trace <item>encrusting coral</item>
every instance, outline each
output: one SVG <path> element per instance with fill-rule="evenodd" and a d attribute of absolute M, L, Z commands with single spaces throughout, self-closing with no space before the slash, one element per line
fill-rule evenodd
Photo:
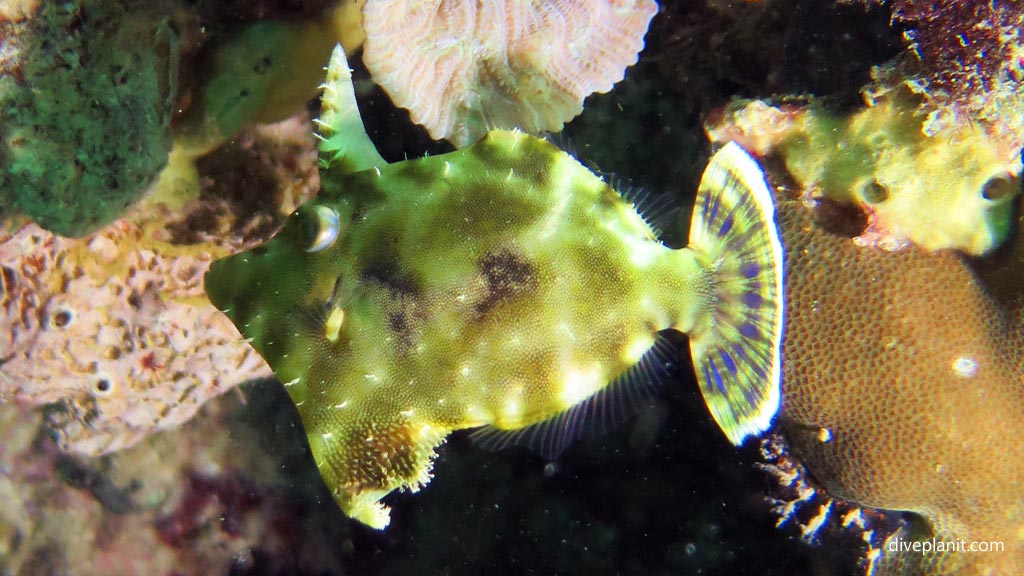
<path fill-rule="evenodd" d="M 0 399 L 33 405 L 54 404 L 48 415 L 65 449 L 88 454 L 100 454 L 130 446 L 156 430 L 173 427 L 191 418 L 203 403 L 245 380 L 270 375 L 264 362 L 240 343 L 237 331 L 205 301 L 201 280 L 211 259 L 228 251 L 213 245 L 194 247 L 173 245 L 159 237 L 159 217 L 142 226 L 120 220 L 83 239 L 60 238 L 30 223 L 12 234 L 0 234 L 0 271 L 3 280 L 0 295 Z"/>
<path fill-rule="evenodd" d="M 787 248 L 787 336 L 785 342 L 783 426 L 794 450 L 828 494 L 876 508 L 912 511 L 924 517 L 936 539 L 1004 543 L 1006 552 L 924 556 L 913 552 L 884 554 L 880 566 L 886 574 L 1009 574 L 1024 571 L 1024 493 L 1018 481 L 1024 473 L 1024 355 L 1022 318 L 992 298 L 964 259 L 949 251 L 930 253 L 913 246 L 891 252 L 857 245 L 851 237 L 863 223 L 848 211 L 824 201 L 811 208 L 798 199 L 781 203 L 779 215 Z M 1024 290 L 1019 266 L 1002 278 L 1001 291 L 1019 296 Z M 923 535 L 898 534 L 908 540 Z"/>
<path fill-rule="evenodd" d="M 1014 201 L 1020 193 L 1020 157 L 1009 153 L 984 130 L 966 127 L 951 134 L 926 135 L 922 129 L 926 119 L 916 108 L 918 99 L 899 90 L 884 94 L 849 116 L 839 116 L 818 105 L 773 107 L 759 101 L 736 101 L 718 117 L 710 130 L 713 141 L 736 140 L 761 154 L 776 153 L 782 157 L 790 174 L 810 197 L 821 197 L 857 207 L 869 214 L 869 224 L 860 241 L 895 247 L 910 241 L 928 250 L 951 248 L 973 255 L 985 254 L 1005 241 L 1013 231 Z"/>
<path fill-rule="evenodd" d="M 216 38 L 201 53 L 192 89 L 183 97 L 183 108 L 173 120 L 174 141 L 167 166 L 162 173 L 153 199 L 176 206 L 196 197 L 199 192 L 198 174 L 195 165 L 196 160 L 226 142 L 246 125 L 278 122 L 296 113 L 314 98 L 332 48 L 339 40 L 350 53 L 359 48 L 363 39 L 358 23 L 360 2 L 343 0 L 305 19 L 259 21 L 250 23 Z"/>
<path fill-rule="evenodd" d="M 152 204 L 141 205 L 98 232 L 79 239 L 56 236 L 30 224 L 0 238 L 0 399 L 30 405 L 48 405 L 47 416 L 63 449 L 94 456 L 130 446 L 156 431 L 172 428 L 190 419 L 204 403 L 244 381 L 270 375 L 269 368 L 241 341 L 238 332 L 206 299 L 201 282 L 210 261 L 265 237 L 277 227 L 278 211 L 289 211 L 310 192 L 304 179 L 317 176 L 308 119 L 299 118 L 241 135 L 243 164 L 221 154 L 216 159 L 224 172 L 208 174 L 209 187 L 222 196 L 193 201 L 180 214 Z M 235 199 L 222 192 L 233 188 L 249 196 Z"/>
<path fill-rule="evenodd" d="M 302 489 L 307 477 L 289 472 L 288 461 L 302 460 L 302 450 L 276 444 L 266 422 L 279 414 L 269 402 L 258 399 L 246 405 L 229 396 L 209 406 L 201 417 L 173 432 L 148 437 L 142 444 L 102 458 L 81 458 L 63 453 L 54 445 L 38 411 L 12 404 L 0 405 L 0 470 L 0 571 L 8 575 L 65 574 L 100 576 L 115 574 L 226 574 L 264 570 L 282 574 L 335 574 L 360 572 L 342 565 L 341 554 L 336 554 L 350 537 L 352 524 L 340 521 L 340 515 L 315 514 L 309 510 L 316 498 L 330 496 Z M 248 422 L 255 408 L 263 420 L 257 424 Z"/>
<path fill-rule="evenodd" d="M 435 139 L 447 139 L 460 148 L 478 140 L 490 128 L 519 128 L 527 132 L 559 131 L 564 123 L 582 112 L 584 98 L 595 92 L 608 92 L 624 75 L 626 68 L 637 60 L 649 22 L 659 8 L 654 0 L 562 0 L 557 2 L 505 0 L 479 2 L 463 0 L 368 0 L 362 11 L 366 37 L 363 60 L 376 82 L 384 88 L 398 106 L 410 109 L 413 120 L 424 125 Z"/>
<path fill-rule="evenodd" d="M 1019 2 L 991 2 L 980 0 L 948 0 L 940 2 L 913 0 L 891 0 L 888 4 L 894 22 L 904 29 L 909 46 L 905 56 L 875 71 L 880 84 L 889 87 L 904 85 L 922 96 L 920 111 L 929 118 L 924 126 L 928 134 L 950 133 L 966 127 L 980 126 L 1007 149 L 1017 150 L 1024 146 L 1024 81 L 1024 8 Z"/>

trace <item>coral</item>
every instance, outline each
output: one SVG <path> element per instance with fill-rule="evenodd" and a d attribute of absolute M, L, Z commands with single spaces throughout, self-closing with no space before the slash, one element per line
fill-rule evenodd
<path fill-rule="evenodd" d="M 178 206 L 198 195 L 199 185 L 195 163 L 197 159 L 225 143 L 246 125 L 277 122 L 295 114 L 314 98 L 332 48 L 339 40 L 351 53 L 362 43 L 362 31 L 353 21 L 358 15 L 359 2 L 346 1 L 303 20 L 272 20 L 253 22 L 219 36 L 207 44 L 197 58 L 197 71 L 189 81 L 192 86 L 181 98 L 181 107 L 172 124 L 174 141 L 166 169 L 161 174 L 154 198 L 170 206 Z"/>
<path fill-rule="evenodd" d="M 188 97 L 189 103 L 184 114 L 174 120 L 175 146 L 194 155 L 207 153 L 239 131 L 245 123 L 275 123 L 294 114 L 315 96 L 331 51 L 337 41 L 331 13 L 315 19 L 292 21 L 262 21 L 246 25 L 241 29 L 217 38 L 201 57 L 200 69 L 196 75 L 197 88 Z"/>
<path fill-rule="evenodd" d="M 891 10 L 893 26 L 903 30 L 907 46 L 902 56 L 873 70 L 874 84 L 868 89 L 876 92 L 908 88 L 921 96 L 919 113 L 926 117 L 923 129 L 929 135 L 955 134 L 964 130 L 983 130 L 1003 150 L 999 153 L 1008 159 L 1019 152 L 1024 143 L 1024 59 L 1024 8 L 1017 2 L 992 2 L 973 0 L 947 0 L 940 2 L 923 2 L 916 0 L 891 0 L 885 4 Z"/>
<path fill-rule="evenodd" d="M 1020 69 L 1020 55 L 1014 48 L 1020 44 L 1020 29 L 1024 12 L 1013 3 L 987 2 L 972 0 L 947 0 L 943 2 L 922 2 L 915 0 L 893 0 L 889 3 L 893 19 L 906 27 L 905 35 L 913 52 L 919 59 L 928 85 L 922 88 L 938 97 L 950 99 L 948 103 L 969 101 L 973 95 L 991 90 L 995 81 L 1008 72 L 1007 65 Z"/>
<path fill-rule="evenodd" d="M 50 404 L 48 423 L 57 429 L 62 449 L 97 455 L 130 446 L 153 432 L 171 428 L 191 418 L 205 402 L 246 380 L 269 375 L 269 369 L 241 342 L 235 328 L 209 304 L 202 289 L 202 277 L 211 259 L 268 237 L 279 225 L 280 211 L 288 212 L 311 193 L 307 178 L 316 183 L 316 160 L 308 118 L 300 117 L 285 123 L 254 129 L 239 136 L 239 144 L 215 154 L 216 167 L 202 166 L 207 191 L 183 213 L 171 213 L 159 206 L 141 205 L 129 213 L 130 220 L 120 220 L 83 239 L 62 238 L 30 225 L 0 238 L 0 398 L 32 405 Z"/>
<path fill-rule="evenodd" d="M 9 217 L 14 210 L 25 214 L 47 229 L 61 234 L 82 235 L 112 220 L 140 195 L 165 162 L 170 141 L 167 129 L 175 90 L 179 38 L 175 31 L 175 20 L 180 13 L 172 0 L 157 2 L 126 0 L 122 2 L 46 2 L 26 23 L 19 40 L 23 54 L 15 77 L 0 78 L 0 180 L 0 218 Z"/>
<path fill-rule="evenodd" d="M 489 127 L 517 127 L 531 133 L 560 130 L 563 124 L 581 112 L 584 98 L 594 92 L 606 92 L 623 77 L 625 68 L 636 62 L 650 20 L 658 10 L 654 0 L 616 0 L 547 2 L 500 0 L 480 3 L 457 0 L 369 0 L 362 11 L 366 38 L 363 60 L 377 83 L 384 87 L 396 104 L 409 109 L 414 121 L 423 124 L 436 139 L 445 138 L 462 147 L 480 138 Z"/>
<path fill-rule="evenodd" d="M 270 375 L 266 366 L 240 342 L 235 329 L 203 299 L 202 277 L 211 259 L 227 252 L 216 246 L 183 247 L 171 245 L 156 234 L 161 218 L 143 227 L 120 220 L 83 239 L 62 239 L 31 224 L 0 238 L 0 269 L 3 275 L 3 296 L 0 300 L 0 349 L 5 350 L 0 372 L 0 398 L 37 405 L 51 403 L 50 421 L 59 431 L 64 449 L 98 455 L 129 446 L 156 430 L 173 427 L 191 418 L 203 403 L 245 380 Z"/>
<path fill-rule="evenodd" d="M 774 153 L 781 155 L 791 176 L 810 197 L 821 197 L 856 206 L 870 214 L 870 226 L 861 241 L 896 246 L 908 240 L 928 250 L 952 248 L 974 255 L 985 254 L 1006 240 L 1012 232 L 1015 199 L 1020 193 L 1020 158 L 1015 155 L 1006 158 L 1002 149 L 984 130 L 963 128 L 953 134 L 926 135 L 922 130 L 926 118 L 916 110 L 917 100 L 901 92 L 889 92 L 849 116 L 838 116 L 819 105 L 773 107 L 759 101 L 733 103 L 729 109 L 716 115 L 709 129 L 710 136 L 721 141 L 736 139 L 763 154 Z"/>
<path fill-rule="evenodd" d="M 765 462 L 756 464 L 773 481 L 769 493 L 769 500 L 778 519 L 777 527 L 795 525 L 799 530 L 801 539 L 810 545 L 842 545 L 848 555 L 855 550 L 858 555 L 847 560 L 849 565 L 860 564 L 869 572 L 881 556 L 886 542 L 894 535 L 901 534 L 906 524 L 898 512 L 882 511 L 861 506 L 853 502 L 836 499 L 820 488 L 811 477 L 802 463 L 796 459 L 781 432 L 771 432 L 762 441 L 761 452 Z"/>
<path fill-rule="evenodd" d="M 1018 479 L 1024 477 L 1024 446 L 1018 441 L 1024 434 L 1024 321 L 993 298 L 963 259 L 950 252 L 929 253 L 913 246 L 891 252 L 858 245 L 851 237 L 864 222 L 847 210 L 823 200 L 810 209 L 798 199 L 781 202 L 779 211 L 787 252 L 787 336 L 785 342 L 783 426 L 798 456 L 828 494 L 872 507 L 915 512 L 925 519 L 936 538 L 1004 542 L 1006 553 L 921 556 L 915 553 L 886 555 L 879 566 L 894 573 L 959 574 L 1022 573 L 1024 510 Z M 1024 289 L 1018 261 L 1010 273 L 1003 274 L 998 292 L 1016 295 L 1017 303 Z M 1009 251 L 1019 256 L 1021 247 Z"/>
<path fill-rule="evenodd" d="M 39 9 L 39 0 L 10 0 L 0 5 L 0 22 L 8 21 L 15 22 L 20 22 L 28 19 Z"/>
<path fill-rule="evenodd" d="M 288 471 L 294 468 L 316 470 L 294 465 L 308 461 L 308 454 L 272 442 L 273 434 L 246 420 L 248 410 L 230 395 L 210 405 L 203 417 L 174 432 L 149 437 L 140 445 L 101 459 L 76 459 L 60 452 L 47 434 L 39 413 L 14 404 L 0 405 L 0 428 L 5 440 L 0 449 L 0 495 L 0 569 L 11 575 L 54 574 L 106 575 L 113 574 L 203 574 L 220 575 L 254 572 L 340 574 L 342 555 L 331 553 L 351 540 L 351 528 L 339 515 L 313 514 L 316 498 L 328 498 L 309 477 Z M 265 425 L 273 416 L 273 408 L 257 400 Z M 268 445 L 278 455 L 273 463 L 267 460 Z"/>

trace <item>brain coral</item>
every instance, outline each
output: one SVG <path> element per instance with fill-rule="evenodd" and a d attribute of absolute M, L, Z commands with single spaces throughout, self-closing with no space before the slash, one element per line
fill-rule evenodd
<path fill-rule="evenodd" d="M 482 2 L 463 0 L 368 0 L 362 12 L 366 39 L 363 59 L 375 81 L 385 89 L 397 105 L 410 109 L 413 120 L 424 125 L 435 139 L 446 138 L 461 147 L 479 139 L 489 127 L 520 128 L 531 133 L 560 130 L 565 122 L 582 112 L 584 98 L 594 92 L 608 92 L 624 75 L 625 68 L 636 62 L 649 22 L 659 8 L 653 0 L 494 0 Z"/>
<path fill-rule="evenodd" d="M 949 251 L 931 253 L 912 247 L 892 252 L 857 245 L 851 238 L 864 222 L 850 219 L 850 211 L 821 201 L 811 210 L 802 201 L 783 201 L 779 213 L 787 249 L 788 334 L 785 343 L 783 425 L 793 447 L 815 479 L 830 495 L 873 507 L 911 511 L 924 518 L 937 539 L 1004 542 L 1005 553 L 929 555 L 911 552 L 886 554 L 879 567 L 885 574 L 1024 574 L 1024 493 L 1019 480 L 1024 477 L 1024 322 L 1020 314 L 1022 245 L 1020 238 L 985 275 L 998 298 L 994 300 L 964 259 Z"/>

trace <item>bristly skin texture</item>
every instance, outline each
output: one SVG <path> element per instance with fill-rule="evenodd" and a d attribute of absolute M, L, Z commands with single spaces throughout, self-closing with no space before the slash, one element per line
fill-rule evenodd
<path fill-rule="evenodd" d="M 341 110 L 354 108 L 342 51 L 333 58 L 321 126 L 323 191 L 294 213 L 279 234 L 265 246 L 215 262 L 206 278 L 206 290 L 274 369 L 300 411 L 316 463 L 344 512 L 377 529 L 389 524 L 389 511 L 379 500 L 396 488 L 415 490 L 428 482 L 435 449 L 454 430 L 484 426 L 511 433 L 557 419 L 626 376 L 655 344 L 658 331 L 672 329 L 690 333 L 699 380 L 714 417 L 733 443 L 766 429 L 778 407 L 779 344 L 781 339 L 781 258 L 770 195 L 757 165 L 736 145 L 727 146 L 713 158 L 692 224 L 700 241 L 679 251 L 664 247 L 630 203 L 573 158 L 546 141 L 517 132 L 497 131 L 459 152 L 344 173 L 339 163 L 346 150 L 362 150 L 353 164 L 365 168 L 376 161 L 356 140 L 366 137 L 355 118 Z"/>

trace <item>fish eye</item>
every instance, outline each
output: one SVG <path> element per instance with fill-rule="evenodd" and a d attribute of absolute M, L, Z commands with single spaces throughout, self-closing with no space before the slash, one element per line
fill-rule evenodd
<path fill-rule="evenodd" d="M 339 236 L 340 230 L 339 214 L 334 210 L 324 205 L 317 205 L 303 215 L 301 222 L 301 237 L 307 252 L 319 252 L 332 246 Z"/>
<path fill-rule="evenodd" d="M 1013 175 L 1004 173 L 992 177 L 986 182 L 982 188 L 982 195 L 984 199 L 991 201 L 997 201 L 1014 196 L 1019 192 L 1019 186 L 1016 179 Z"/>
<path fill-rule="evenodd" d="M 876 180 L 873 180 L 864 184 L 861 191 L 862 196 L 865 201 L 871 204 L 876 204 L 885 201 L 889 195 L 888 190 Z"/>

